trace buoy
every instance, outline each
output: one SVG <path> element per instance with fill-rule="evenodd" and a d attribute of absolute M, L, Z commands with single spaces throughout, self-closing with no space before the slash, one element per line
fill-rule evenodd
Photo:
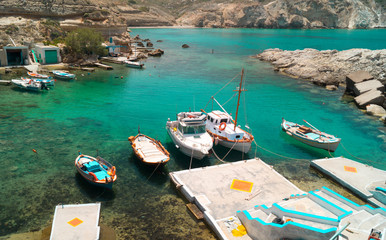
<path fill-rule="evenodd" d="M 38 152 L 34 149 L 31 150 L 35 153 L 36 153 Z"/>
<path fill-rule="evenodd" d="M 123 79 L 123 76 L 121 76 L 121 79 Z"/>

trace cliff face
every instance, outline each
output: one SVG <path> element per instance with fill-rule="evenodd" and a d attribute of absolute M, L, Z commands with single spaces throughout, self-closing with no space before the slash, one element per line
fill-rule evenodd
<path fill-rule="evenodd" d="M 224 3 L 216 4 L 208 3 L 200 7 L 193 11 L 186 13 L 177 20 L 177 23 L 181 25 L 191 25 L 199 27 L 248 27 L 271 28 L 365 28 L 386 27 L 385 7 L 380 3 L 373 0 L 363 1 L 353 0 L 276 0 L 267 4 L 253 3 L 248 3 L 234 4 Z"/>

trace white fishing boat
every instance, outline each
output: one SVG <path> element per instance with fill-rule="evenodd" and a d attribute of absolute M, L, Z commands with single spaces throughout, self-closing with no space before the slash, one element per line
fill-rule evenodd
<path fill-rule="evenodd" d="M 232 117 L 214 97 L 213 95 L 211 99 L 218 104 L 222 111 L 216 110 L 209 112 L 206 123 L 206 129 L 211 136 L 215 139 L 215 143 L 219 143 L 219 144 L 228 148 L 246 153 L 250 150 L 252 142 L 254 138 L 252 134 L 248 132 L 237 126 L 238 112 L 241 92 L 246 90 L 242 90 L 244 68 L 242 69 L 240 82 L 239 87 L 236 91 L 238 92 L 238 98 L 235 119 L 234 121 Z"/>
<path fill-rule="evenodd" d="M 48 90 L 48 88 L 45 84 L 40 82 L 36 82 L 32 80 L 27 81 L 20 79 L 12 79 L 11 82 L 13 85 L 19 88 L 31 91 L 39 92 L 44 90 Z"/>
<path fill-rule="evenodd" d="M 22 77 L 21 80 L 28 81 L 28 82 L 32 80 L 32 81 L 44 83 L 47 86 L 54 86 L 55 84 L 55 83 L 54 79 L 48 79 L 32 78 L 26 78 Z"/>
<path fill-rule="evenodd" d="M 53 75 L 57 78 L 62 79 L 71 80 L 75 78 L 75 74 L 72 74 L 65 71 L 58 70 L 54 70 L 53 72 L 52 70 Z"/>
<path fill-rule="evenodd" d="M 324 149 L 331 152 L 334 152 L 340 143 L 341 139 L 329 134 L 320 131 L 314 127 L 306 121 L 304 121 L 312 127 L 309 127 L 295 123 L 287 121 L 283 117 L 281 126 L 284 131 L 289 135 L 295 139 L 301 142 L 314 147 Z"/>
<path fill-rule="evenodd" d="M 207 133 L 205 129 L 206 115 L 201 112 L 182 112 L 177 115 L 177 120 L 175 121 L 168 120 L 166 124 L 166 128 L 168 133 L 175 145 L 180 151 L 186 155 L 197 159 L 201 159 L 209 155 L 211 150 L 213 146 L 213 138 Z"/>
<path fill-rule="evenodd" d="M 128 60 L 126 60 L 124 61 L 127 67 L 136 68 L 141 68 L 139 69 L 143 68 L 144 64 L 140 63 L 141 62 L 136 62 Z"/>

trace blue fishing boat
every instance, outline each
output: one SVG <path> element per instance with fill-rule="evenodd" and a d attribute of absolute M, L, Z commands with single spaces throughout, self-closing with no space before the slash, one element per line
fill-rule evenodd
<path fill-rule="evenodd" d="M 73 74 L 63 71 L 57 70 L 56 70 L 52 71 L 52 72 L 54 76 L 55 77 L 61 79 L 71 80 L 75 78 L 75 74 Z"/>
<path fill-rule="evenodd" d="M 110 189 L 112 189 L 113 183 L 117 180 L 116 170 L 115 166 L 114 166 L 99 156 L 95 158 L 87 155 L 80 154 L 75 161 L 75 165 L 77 170 L 83 178 L 93 185 Z"/>
<path fill-rule="evenodd" d="M 324 149 L 330 152 L 334 152 L 340 143 L 341 139 L 329 134 L 320 131 L 314 127 L 306 121 L 305 122 L 311 126 L 311 128 L 306 126 L 291 122 L 287 121 L 283 118 L 281 126 L 284 131 L 289 135 L 295 139 L 308 145 L 318 148 Z"/>

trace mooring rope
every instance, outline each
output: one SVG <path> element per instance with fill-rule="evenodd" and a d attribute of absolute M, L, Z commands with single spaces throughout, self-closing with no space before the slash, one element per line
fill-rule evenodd
<path fill-rule="evenodd" d="M 223 158 L 223 159 L 219 158 L 217 154 L 215 152 L 213 148 L 212 147 L 212 151 L 217 159 L 222 162 L 224 163 L 228 163 L 228 162 L 224 160 L 226 157 L 232 150 L 236 144 L 237 143 L 236 141 L 227 153 Z"/>
<path fill-rule="evenodd" d="M 284 158 L 296 160 L 310 160 L 308 159 L 294 158 L 282 155 L 271 151 L 257 144 L 256 140 L 255 139 L 253 140 L 257 147 L 258 147 L 270 153 L 281 157 Z"/>
<path fill-rule="evenodd" d="M 357 157 L 349 152 L 344 146 L 342 142 L 340 144 L 347 153 L 351 156 L 358 159 L 369 162 L 373 163 L 377 163 L 376 162 L 371 160 L 358 157 Z"/>
<path fill-rule="evenodd" d="M 162 161 L 158 163 L 157 167 L 153 170 L 152 174 L 148 177 L 146 181 L 148 181 L 152 176 L 155 172 L 162 162 Z"/>

